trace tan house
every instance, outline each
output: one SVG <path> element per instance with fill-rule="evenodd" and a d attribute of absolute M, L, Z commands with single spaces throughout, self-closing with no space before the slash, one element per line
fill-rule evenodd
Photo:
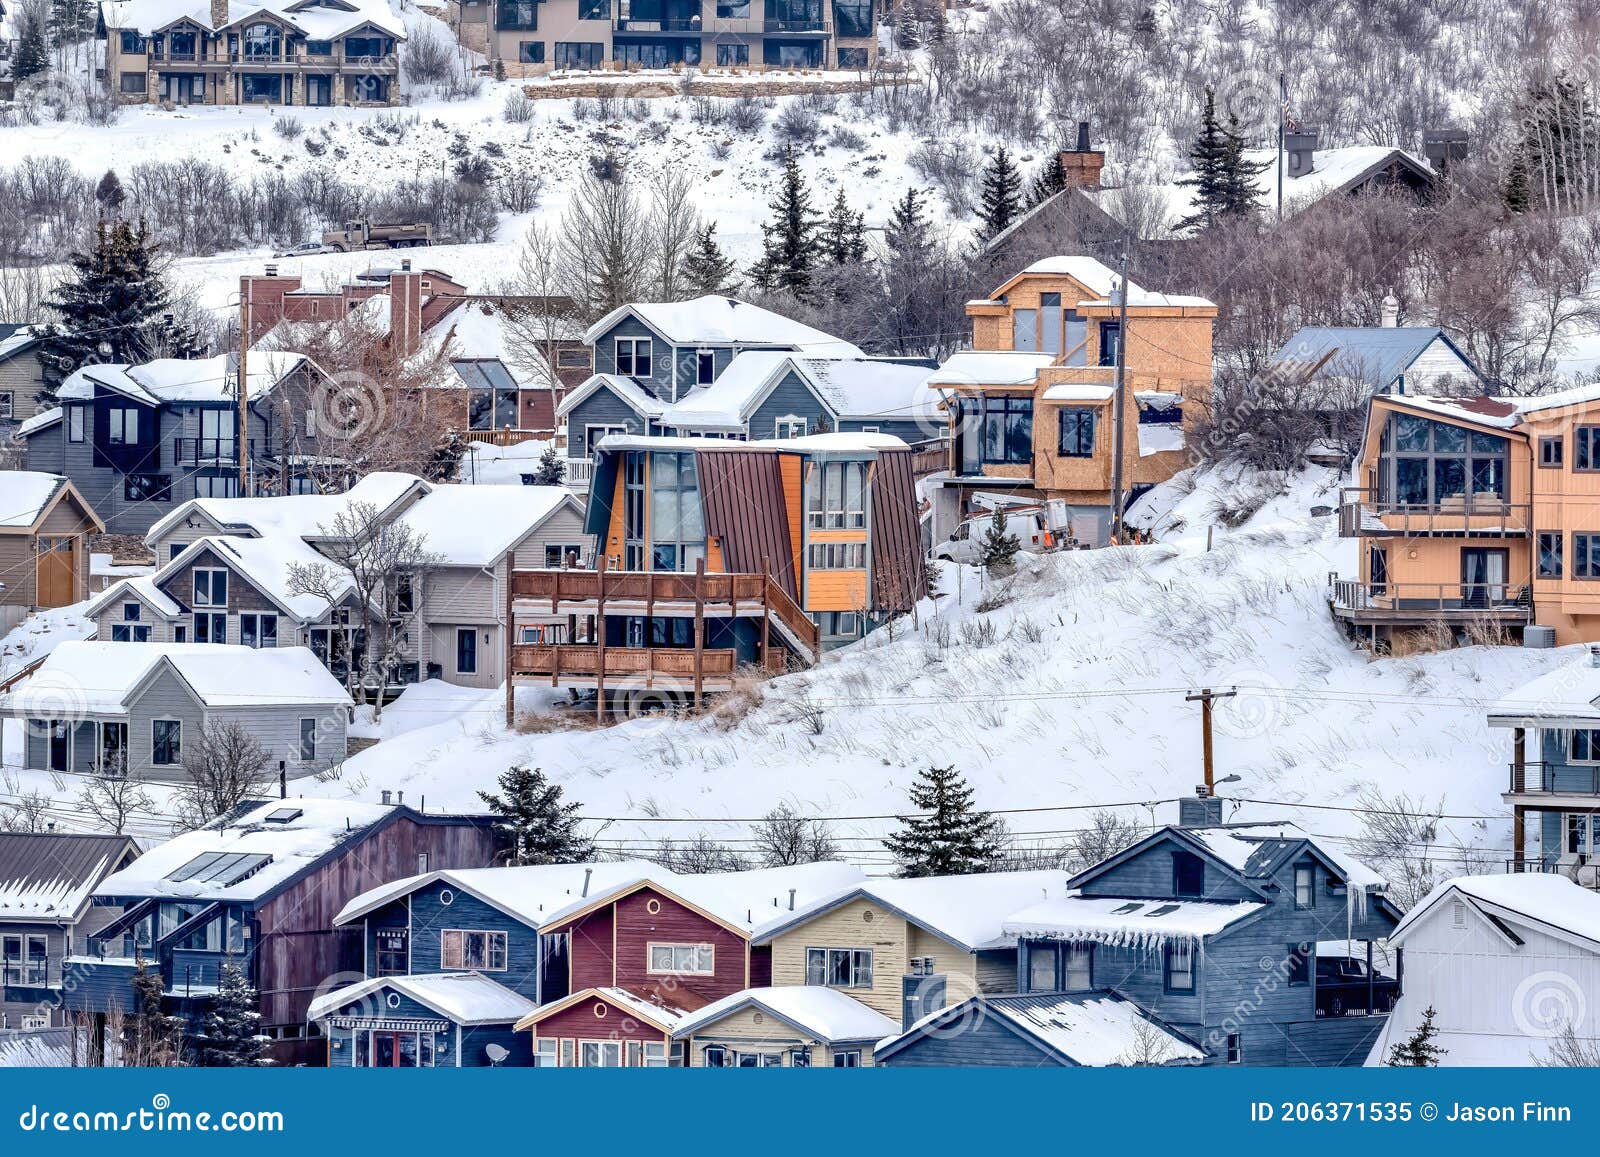
<path fill-rule="evenodd" d="M 252 103 L 311 107 L 392 105 L 400 102 L 398 45 L 406 38 L 405 25 L 385 0 L 261 0 L 247 4 L 220 0 L 176 6 L 159 0 L 107 0 L 100 7 L 98 33 L 106 42 L 106 79 L 113 93 L 126 103 L 237 105 Z"/>
<path fill-rule="evenodd" d="M 1559 645 L 1600 639 L 1600 387 L 1587 386 L 1544 396 L 1441 398 L 1410 395 L 1373 397 L 1354 485 L 1342 495 L 1340 535 L 1360 541 L 1358 575 L 1336 577 L 1329 590 L 1333 614 L 1357 636 L 1379 646 L 1392 643 L 1399 632 L 1443 629 L 1458 637 L 1482 637 L 1547 627 Z"/>
<path fill-rule="evenodd" d="M 42 359 L 43 341 L 36 332 L 36 328 L 24 325 L 0 324 L 0 430 L 12 428 L 34 416 L 40 409 L 38 397 L 45 387 L 44 368 Z"/>
<path fill-rule="evenodd" d="M 870 70 L 878 58 L 873 0 L 495 0 L 491 3 L 459 0 L 451 9 L 462 43 L 498 62 L 511 76 L 534 76 L 559 71 L 701 68 Z"/>
<path fill-rule="evenodd" d="M 1056 870 L 909 879 L 868 880 L 822 897 L 765 926 L 750 943 L 767 956 L 770 983 L 732 994 L 683 1018 L 673 1029 L 674 1040 L 687 1043 L 687 1064 L 706 1067 L 872 1066 L 876 1043 L 930 1013 L 979 993 L 1010 993 L 1018 990 L 1017 948 L 1002 926 L 1006 916 L 1017 909 L 1064 893 L 1067 875 Z"/>
<path fill-rule="evenodd" d="M 1097 546 L 1108 541 L 1114 471 L 1116 363 L 1124 339 L 1117 273 L 1087 256 L 1060 256 L 1038 261 L 966 308 L 973 323 L 972 349 L 952 355 L 927 382 L 944 394 L 951 427 L 951 476 L 943 486 L 956 497 L 960 518 L 974 512 L 971 497 L 980 492 L 1066 501 L 1072 509 L 1074 537 Z M 1148 291 L 1130 281 L 1127 286 L 1125 380 L 1121 420 L 1124 499 L 1167 479 L 1191 463 L 1188 446 L 1210 392 L 1215 304 L 1204 298 Z"/>
<path fill-rule="evenodd" d="M 89 536 L 105 531 L 101 520 L 69 480 L 57 475 L 26 471 L 4 471 L 0 473 L 0 621 L 8 631 L 32 611 L 70 605 L 89 597 Z"/>

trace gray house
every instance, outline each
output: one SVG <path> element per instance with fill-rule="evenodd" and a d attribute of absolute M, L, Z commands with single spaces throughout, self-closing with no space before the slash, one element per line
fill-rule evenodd
<path fill-rule="evenodd" d="M 854 345 L 765 309 L 724 296 L 708 295 L 690 301 L 670 303 L 633 303 L 613 310 L 584 333 L 584 342 L 594 349 L 594 375 L 566 396 L 556 414 L 567 433 L 569 483 L 580 489 L 588 486 L 594 444 L 608 433 L 659 433 L 665 408 L 716 382 L 747 351 L 794 353 L 821 359 L 861 359 L 865 355 Z"/>
<path fill-rule="evenodd" d="M 0 1030 L 37 1030 L 63 1025 L 62 999 L 67 978 L 67 958 L 84 950 L 87 937 L 117 917 L 119 908 L 92 905 L 92 895 L 103 879 L 131 863 L 140 854 L 132 839 L 124 835 L 0 832 Z"/>
<path fill-rule="evenodd" d="M 18 427 L 28 469 L 66 475 L 101 516 L 111 534 L 143 534 L 174 507 L 191 498 L 237 496 L 241 458 L 248 460 L 252 489 L 283 493 L 312 488 L 303 463 L 338 461 L 345 444 L 316 413 L 325 408 L 331 379 L 301 354 L 254 351 L 247 359 L 247 429 L 240 436 L 236 354 L 194 360 L 164 359 L 137 366 L 122 364 L 85 366 L 69 377 L 57 391 L 58 406 L 34 415 Z"/>
<path fill-rule="evenodd" d="M 394 610 L 399 617 L 399 685 L 437 677 L 459 685 L 492 688 L 502 682 L 507 570 L 586 565 L 593 554 L 578 500 L 562 487 L 434 485 L 412 475 L 380 473 L 367 476 L 344 494 L 191 500 L 151 527 L 145 541 L 159 559 L 155 574 L 116 582 L 86 608 L 104 642 L 237 643 L 256 648 L 308 647 L 341 680 L 362 665 L 367 644 L 360 605 L 349 584 L 335 601 L 295 591 L 289 579 L 293 568 L 325 564 L 337 518 L 357 507 L 362 522 L 403 524 L 416 534 L 432 561 L 421 573 L 404 576 L 405 594 L 395 591 Z M 566 621 L 547 615 L 524 629 Z"/>
<path fill-rule="evenodd" d="M 352 702 L 346 690 L 306 647 L 256 651 L 243 646 L 75 641 L 60 644 L 26 683 L 6 697 L 0 712 L 25 722 L 23 764 L 28 770 L 128 776 L 175 782 L 185 778 L 185 758 L 207 728 L 235 724 L 245 726 L 287 777 L 320 773 L 345 759 Z"/>

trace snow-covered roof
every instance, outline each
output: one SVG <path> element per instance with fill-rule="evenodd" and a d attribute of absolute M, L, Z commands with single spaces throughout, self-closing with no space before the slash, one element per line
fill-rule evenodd
<path fill-rule="evenodd" d="M 57 493 L 66 484 L 66 479 L 54 474 L 23 470 L 0 470 L 0 528 L 31 528 L 43 513 Z"/>
<path fill-rule="evenodd" d="M 230 535 L 204 538 L 196 541 L 162 567 L 156 578 L 157 583 L 180 573 L 208 549 L 244 576 L 261 592 L 295 618 L 307 622 L 316 620 L 327 612 L 330 604 L 320 596 L 298 592 L 291 588 L 290 577 L 293 566 L 325 566 L 332 574 L 332 586 L 340 602 L 352 591 L 353 583 L 347 575 L 301 539 L 288 534 L 257 538 Z"/>
<path fill-rule="evenodd" d="M 1186 448 L 1186 437 L 1182 423 L 1139 423 L 1137 428 L 1139 451 L 1141 457 L 1164 452 L 1181 451 Z"/>
<path fill-rule="evenodd" d="M 434 484 L 425 495 L 406 509 L 397 520 L 423 536 L 422 548 L 450 565 L 491 566 L 509 549 L 564 505 L 571 503 L 581 514 L 581 508 L 570 491 L 560 486 Z"/>
<path fill-rule="evenodd" d="M 609 389 L 639 414 L 646 417 L 659 417 L 668 405 L 627 377 L 613 374 L 594 374 L 577 387 L 565 394 L 556 411 L 558 417 L 563 417 L 580 403 L 600 389 Z"/>
<path fill-rule="evenodd" d="M 138 563 L 120 563 L 116 561 L 114 554 L 107 552 L 90 552 L 90 574 L 95 577 L 112 578 L 131 578 L 144 577 L 153 574 L 156 569 L 154 565 Z"/>
<path fill-rule="evenodd" d="M 815 356 L 844 357 L 864 357 L 862 351 L 852 344 L 775 312 L 725 296 L 708 295 L 682 302 L 631 303 L 616 308 L 589 328 L 584 335 L 585 343 L 593 345 L 626 316 L 633 315 L 673 345 L 731 345 L 744 348 L 774 347 L 791 349 Z"/>
<path fill-rule="evenodd" d="M 1115 387 L 1111 385 L 1088 383 L 1078 383 L 1064 382 L 1047 386 L 1042 396 L 1044 401 L 1051 402 L 1103 403 L 1111 400 L 1115 393 Z"/>
<path fill-rule="evenodd" d="M 928 386 L 956 385 L 1030 385 L 1035 382 L 1040 371 L 1056 362 L 1055 355 L 1048 353 L 968 350 L 953 354 L 925 380 Z"/>
<path fill-rule="evenodd" d="M 518 1031 L 536 1030 L 537 1024 L 552 1015 L 591 999 L 604 1001 L 666 1032 L 674 1032 L 684 1014 L 683 1010 L 658 1003 L 620 987 L 605 986 L 590 988 L 575 992 L 564 998 L 541 1005 L 517 1022 L 513 1027 Z"/>
<path fill-rule="evenodd" d="M 84 617 L 91 619 L 96 617 L 108 607 L 136 597 L 167 617 L 174 617 L 183 613 L 183 607 L 157 586 L 154 574 L 145 574 L 118 580 L 89 602 L 84 611 Z"/>
<path fill-rule="evenodd" d="M 876 418 L 890 421 L 939 420 L 938 395 L 926 385 L 931 371 L 925 366 L 870 358 L 815 358 L 782 351 L 754 350 L 738 353 L 711 385 L 697 387 L 663 410 L 660 419 L 664 425 L 693 429 L 735 430 L 743 428 L 772 389 L 791 371 L 810 386 L 835 417 L 865 420 Z"/>
<path fill-rule="evenodd" d="M 18 426 L 16 434 L 20 437 L 25 437 L 58 423 L 62 420 L 64 412 L 62 407 L 57 406 L 52 408 L 40 411 L 24 421 Z"/>
<path fill-rule="evenodd" d="M 1121 279 L 1118 273 L 1094 257 L 1083 255 L 1057 255 L 1036 261 L 995 291 L 995 295 L 979 304 L 995 304 L 1004 290 L 1022 277 L 1035 276 L 1065 276 L 1088 289 L 1093 296 L 1080 300 L 1076 304 L 1103 306 L 1119 303 L 1118 287 Z M 1201 296 L 1169 294 L 1145 289 L 1129 279 L 1128 284 L 1128 304 L 1130 308 L 1215 308 L 1215 303 Z"/>
<path fill-rule="evenodd" d="M 588 864 L 511 866 L 491 868 L 439 870 L 416 875 L 374 888 L 351 899 L 334 918 L 334 925 L 348 924 L 399 898 L 437 882 L 465 892 L 537 929 L 554 913 L 565 911 L 584 898 L 585 889 L 594 896 L 664 873 L 657 865 L 644 861 L 619 861 Z"/>
<path fill-rule="evenodd" d="M 1240 921 L 1266 909 L 1267 904 L 1249 901 L 1159 900 L 1131 900 L 1126 898 L 1075 896 L 1048 900 L 1010 913 L 1002 922 L 1006 935 L 1018 939 L 1052 939 L 1094 942 L 1145 949 L 1173 941 L 1198 940 L 1215 934 Z"/>
<path fill-rule="evenodd" d="M 1443 342 L 1464 364 L 1466 377 L 1474 380 L 1481 375 L 1439 326 L 1392 326 L 1358 327 L 1309 326 L 1300 329 L 1277 351 L 1272 360 L 1278 364 L 1316 365 L 1327 359 L 1332 370 L 1358 379 L 1369 389 L 1382 393 L 1408 371 L 1415 361 L 1436 342 Z"/>
<path fill-rule="evenodd" d="M 85 366 L 71 374 L 56 392 L 59 399 L 92 400 L 96 384 L 148 405 L 182 403 L 231 402 L 237 399 L 235 376 L 236 355 L 229 353 L 205 359 L 160 359 L 139 365 L 115 364 Z M 249 396 L 254 401 L 267 396 L 288 376 L 310 360 L 300 353 L 255 350 L 247 358 Z"/>
<path fill-rule="evenodd" d="M 1455 877 L 1435 887 L 1422 901 L 1412 908 L 1389 935 L 1390 944 L 1398 944 L 1439 903 L 1458 897 L 1504 918 L 1520 919 L 1588 941 L 1590 951 L 1600 953 L 1600 893 L 1581 886 L 1560 873 L 1511 873 Z"/>
<path fill-rule="evenodd" d="M 350 706 L 349 694 L 307 647 L 289 647 L 256 649 L 239 645 L 71 640 L 58 644 L 32 676 L 6 699 L 6 712 L 14 717 L 58 718 L 64 714 L 126 715 L 131 694 L 161 663 L 170 666 L 202 703 L 211 708 L 290 705 Z"/>
<path fill-rule="evenodd" d="M 1586 655 L 1580 660 L 1556 669 L 1523 684 L 1490 706 L 1488 713 L 1490 726 L 1520 726 L 1525 721 L 1542 721 L 1546 724 L 1566 720 L 1600 723 L 1600 661 Z"/>
<path fill-rule="evenodd" d="M 749 988 L 722 998 L 686 1016 L 679 1021 L 673 1037 L 680 1039 L 709 1030 L 727 1016 L 747 1008 L 754 1008 L 788 1024 L 799 1032 L 828 1044 L 879 1040 L 898 1031 L 898 1023 L 841 991 L 818 985 Z"/>
<path fill-rule="evenodd" d="M 859 898 L 880 905 L 967 952 L 1009 945 L 1004 922 L 1007 914 L 1020 908 L 1066 894 L 1067 873 L 1057 870 L 1040 870 L 901 879 L 875 879 L 843 888 L 770 922 L 758 939 L 766 940 Z"/>
<path fill-rule="evenodd" d="M 1134 1065 L 1199 1063 L 1206 1055 L 1193 1040 L 1143 1011 L 1139 1005 L 1109 991 L 1086 992 L 974 997 L 926 1016 L 899 1035 L 880 1042 L 875 1053 L 882 1059 L 943 1024 L 973 1024 L 988 1016 L 994 1016 L 1066 1063 L 1094 1067 Z"/>
<path fill-rule="evenodd" d="M 151 545 L 196 513 L 202 514 L 219 528 L 266 536 L 278 532 L 304 537 L 317 535 L 351 504 L 361 503 L 386 511 L 413 488 L 429 485 L 415 475 L 397 472 L 374 472 L 359 479 L 349 490 L 342 493 L 229 498 L 196 498 L 183 503 L 152 526 L 144 541 Z"/>
<path fill-rule="evenodd" d="M 149 850 L 128 867 L 106 878 L 95 891 L 96 896 L 115 898 L 159 897 L 248 901 L 263 898 L 334 849 L 406 808 L 350 801 L 305 797 L 262 802 L 206 827 L 177 836 Z M 214 854 L 220 859 L 202 863 L 201 858 Z M 220 867 L 226 870 L 217 876 L 206 870 Z M 241 856 L 224 864 L 220 857 Z M 236 880 L 238 872 L 250 873 Z"/>
<path fill-rule="evenodd" d="M 75 921 L 83 911 L 102 875 L 130 849 L 130 841 L 124 836 L 13 832 L 0 834 L 0 923 Z"/>
<path fill-rule="evenodd" d="M 388 0 L 339 0 L 338 4 L 324 3 L 319 0 L 249 0 L 245 3 L 229 0 L 226 23 L 213 24 L 211 5 L 205 0 L 107 0 L 101 6 L 108 29 L 133 29 L 149 35 L 184 18 L 210 31 L 232 26 L 257 13 L 268 13 L 298 29 L 309 39 L 335 39 L 370 23 L 402 41 L 406 35 L 404 22 Z"/>
<path fill-rule="evenodd" d="M 4 361 L 18 354 L 37 343 L 41 338 L 35 333 L 33 327 L 26 325 L 11 326 L 0 324 L 0 361 Z"/>
<path fill-rule="evenodd" d="M 478 299 L 461 302 L 428 328 L 410 361 L 425 366 L 447 349 L 452 359 L 475 361 L 484 360 L 498 362 L 503 366 L 511 382 L 520 388 L 549 387 L 557 381 L 538 349 L 508 331 L 504 311 L 493 302 Z M 454 375 L 449 384 L 463 387 L 479 384 Z"/>
<path fill-rule="evenodd" d="M 879 433 L 857 432 L 837 432 L 784 439 L 744 440 L 698 437 L 618 434 L 604 436 L 596 448 L 612 452 L 630 450 L 726 452 L 792 452 L 818 454 L 874 454 L 878 452 L 908 449 L 907 444 L 897 436 Z"/>
<path fill-rule="evenodd" d="M 334 1015 L 340 1010 L 386 988 L 406 996 L 443 1016 L 454 1024 L 465 1026 L 511 1024 L 532 1012 L 537 1007 L 534 1001 L 480 973 L 469 972 L 383 976 L 369 979 L 325 994 L 313 1000 L 308 1009 L 307 1019 L 314 1021 Z"/>

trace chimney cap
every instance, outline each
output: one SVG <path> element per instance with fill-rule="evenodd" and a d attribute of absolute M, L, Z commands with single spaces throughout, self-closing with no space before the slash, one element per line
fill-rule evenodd
<path fill-rule="evenodd" d="M 410 258 L 402 258 L 401 263 L 401 270 L 404 272 L 410 272 L 412 267 L 412 263 Z"/>
<path fill-rule="evenodd" d="M 265 266 L 265 274 L 269 277 L 276 277 L 278 270 L 278 266 L 274 263 L 267 263 Z"/>

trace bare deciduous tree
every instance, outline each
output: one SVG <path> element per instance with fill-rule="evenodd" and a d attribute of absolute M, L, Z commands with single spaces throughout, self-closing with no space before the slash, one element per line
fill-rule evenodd
<path fill-rule="evenodd" d="M 786 800 L 770 811 L 752 830 L 756 855 L 762 867 L 782 867 L 840 859 L 839 849 L 828 824 L 820 820 L 805 818 Z"/>
<path fill-rule="evenodd" d="M 230 811 L 246 800 L 266 796 L 272 789 L 273 760 L 271 754 L 252 732 L 238 722 L 207 725 L 192 741 L 185 743 L 182 758 L 186 778 L 176 787 L 173 798 L 178 824 L 190 830 L 202 827 Z"/>
<path fill-rule="evenodd" d="M 153 800 L 139 781 L 128 778 L 124 770 L 90 777 L 84 783 L 77 797 L 78 808 L 94 817 L 106 829 L 115 834 L 123 834 L 130 820 L 138 813 L 150 813 L 153 808 Z"/>

